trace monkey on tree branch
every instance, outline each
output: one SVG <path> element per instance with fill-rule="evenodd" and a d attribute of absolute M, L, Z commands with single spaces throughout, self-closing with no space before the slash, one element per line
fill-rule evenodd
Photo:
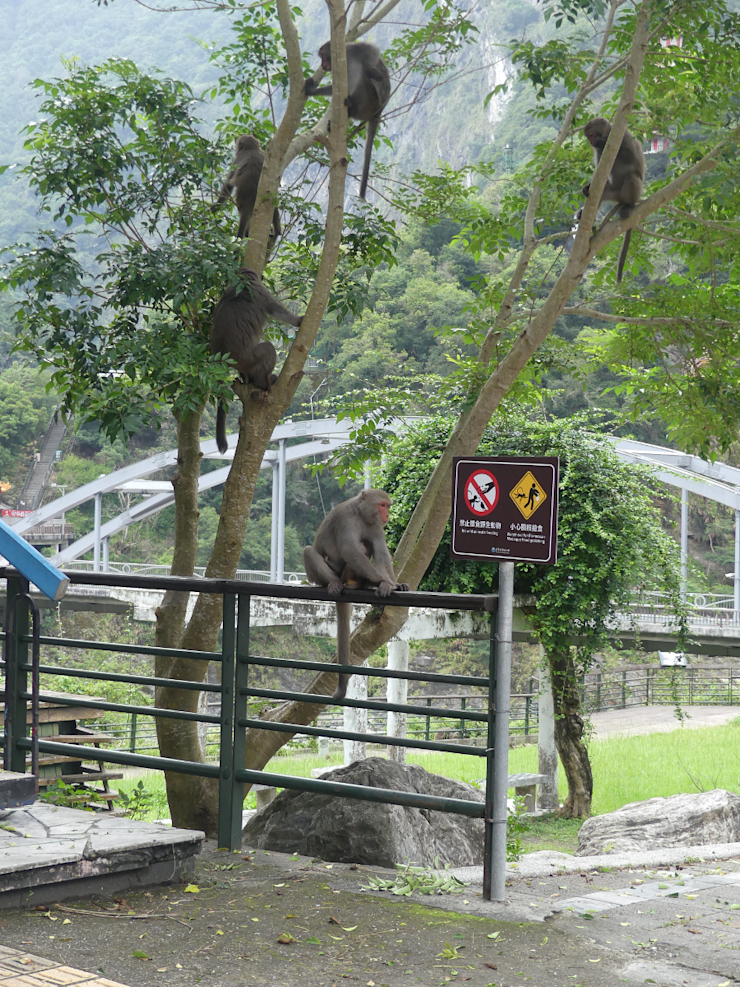
<path fill-rule="evenodd" d="M 304 548 L 304 566 L 309 579 L 316 584 L 327 587 L 331 595 L 339 597 L 345 586 L 356 589 L 367 589 L 374 586 L 378 597 L 388 597 L 395 591 L 408 591 L 408 584 L 396 581 L 383 530 L 388 521 L 391 499 L 384 490 L 369 489 L 333 508 L 320 525 L 313 544 Z M 337 656 L 339 664 L 349 664 L 351 604 L 337 601 Z M 345 698 L 349 675 L 339 672 L 337 687 L 331 698 L 338 699 Z"/>
<path fill-rule="evenodd" d="M 639 141 L 626 129 L 623 138 L 612 167 L 610 175 L 602 193 L 600 202 L 607 201 L 617 203 L 605 219 L 605 224 L 617 210 L 621 219 L 627 219 L 642 196 L 645 172 L 645 160 Z M 583 131 L 593 149 L 595 167 L 599 163 L 611 131 L 611 125 L 605 118 L 594 118 L 586 124 Z M 626 230 L 618 261 L 617 274 L 617 285 L 621 282 L 625 262 L 631 239 L 631 230 Z M 590 183 L 583 187 L 583 194 L 588 198 L 590 190 Z"/>
<path fill-rule="evenodd" d="M 376 46 L 366 42 L 354 42 L 346 45 L 348 95 L 345 101 L 350 118 L 367 122 L 363 169 L 359 197 L 365 200 L 374 140 L 377 132 L 383 110 L 389 99 L 391 89 L 388 69 Z M 305 81 L 304 91 L 307 96 L 317 95 L 332 96 L 333 89 L 331 85 L 318 87 L 314 79 L 310 78 Z M 331 72 L 331 59 L 330 42 L 325 42 L 319 50 L 322 71 Z"/>
<path fill-rule="evenodd" d="M 268 394 L 277 378 L 273 372 L 278 357 L 273 343 L 262 338 L 265 325 L 270 319 L 299 328 L 303 317 L 294 315 L 281 304 L 260 281 L 257 273 L 245 267 L 239 270 L 240 284 L 226 288 L 214 309 L 210 343 L 211 353 L 227 355 L 234 360 L 244 383 L 253 383 L 258 390 L 252 392 L 251 397 L 255 399 Z M 226 424 L 226 404 L 220 401 L 217 413 L 217 446 L 222 455 L 227 451 Z"/>
<path fill-rule="evenodd" d="M 247 238 L 256 202 L 257 193 L 265 156 L 257 139 L 249 134 L 243 134 L 236 139 L 234 156 L 230 170 L 221 188 L 216 203 L 211 207 L 214 213 L 230 198 L 233 190 L 239 214 L 238 239 Z M 275 207 L 273 214 L 272 229 L 268 242 L 268 255 L 282 232 L 279 209 Z"/>

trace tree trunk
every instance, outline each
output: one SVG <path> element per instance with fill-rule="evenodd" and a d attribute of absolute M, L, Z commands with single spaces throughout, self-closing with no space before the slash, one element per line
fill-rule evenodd
<path fill-rule="evenodd" d="M 172 481 L 175 495 L 175 544 L 171 571 L 173 575 L 192 577 L 198 544 L 198 486 L 201 456 L 200 447 L 200 425 L 202 414 L 200 410 L 178 420 L 178 469 Z M 215 784 L 212 779 L 198 778 L 174 772 L 165 772 L 167 795 L 174 826 L 203 830 L 213 836 L 210 814 L 201 812 L 199 807 L 216 799 Z M 198 723 L 171 718 L 156 717 L 156 725 L 159 748 L 161 756 L 199 761 L 203 760 L 203 752 L 198 733 Z M 156 613 L 157 619 L 155 642 L 158 647 L 178 648 L 182 646 L 185 619 L 189 597 L 188 593 L 168 591 Z M 157 657 L 155 661 L 155 676 L 204 682 L 209 662 Z M 193 690 L 160 687 L 155 690 L 155 702 L 158 707 L 197 713 L 200 692 Z M 193 788 L 197 789 L 198 798 L 191 798 Z"/>
<path fill-rule="evenodd" d="M 291 403 L 303 375 L 303 367 L 320 325 L 334 279 L 342 237 L 347 159 L 346 65 L 345 48 L 345 11 L 339 0 L 328 0 L 333 46 L 332 64 L 337 64 L 332 76 L 331 131 L 325 142 L 329 151 L 330 172 L 325 241 L 309 306 L 287 355 L 278 379 L 264 400 L 251 401 L 249 385 L 234 385 L 243 405 L 238 442 L 232 466 L 224 486 L 220 519 L 212 555 L 205 574 L 210 578 L 234 578 L 261 463 L 276 426 Z M 276 182 L 285 164 L 288 147 L 298 125 L 305 100 L 300 45 L 287 0 L 278 0 L 278 11 L 290 64 L 290 92 L 286 113 L 268 151 L 269 169 L 263 171 L 258 193 L 259 202 L 270 174 Z M 189 775 L 175 774 L 168 781 L 168 798 L 174 826 L 202 829 L 209 835 L 217 833 L 218 801 L 214 793 L 214 783 Z M 216 645 L 222 620 L 222 597 L 200 593 L 182 640 L 182 648 L 195 651 L 213 651 Z M 192 761 L 203 761 L 197 723 L 163 719 L 157 726 L 169 755 Z M 256 211 L 250 231 L 255 239 L 246 240 L 246 264 L 262 272 L 273 201 Z M 161 705 L 186 711 L 197 711 L 198 692 L 163 688 Z M 209 663 L 196 660 L 180 660 L 170 665 L 170 677 L 204 681 Z M 278 748 L 287 741 L 285 733 L 279 736 Z"/>
<path fill-rule="evenodd" d="M 581 702 L 579 686 L 570 648 L 547 656 L 550 664 L 555 720 L 555 740 L 559 756 L 565 772 L 568 785 L 568 794 L 562 808 L 557 814 L 569 818 L 586 818 L 590 815 L 593 790 L 593 780 L 587 748 L 583 740 L 584 723 L 580 713 Z"/>

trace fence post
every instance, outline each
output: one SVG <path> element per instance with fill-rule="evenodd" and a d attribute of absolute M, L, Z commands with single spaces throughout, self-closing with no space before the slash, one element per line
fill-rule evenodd
<path fill-rule="evenodd" d="M 247 700 L 246 692 L 248 685 L 251 611 L 251 596 L 245 595 L 239 597 L 236 645 L 236 658 L 234 702 L 233 762 L 235 771 L 244 768 L 246 759 L 246 728 L 238 723 L 247 716 Z M 233 849 L 241 847 L 242 815 L 244 799 L 244 783 L 233 778 L 233 790 L 230 829 Z"/>
<path fill-rule="evenodd" d="M 27 605 L 20 604 L 12 608 L 12 603 L 16 597 L 29 592 L 29 581 L 22 577 L 9 577 L 7 581 L 7 589 L 5 617 L 5 671 L 4 766 L 6 770 L 25 774 L 25 751 L 17 747 L 17 741 L 27 735 L 27 704 L 20 694 L 28 689 L 28 673 L 20 668 L 22 664 L 28 665 L 28 642 L 20 640 L 29 633 L 29 618 Z M 13 612 L 13 619 L 9 621 L 8 617 Z"/>
<path fill-rule="evenodd" d="M 425 733 L 425 740 L 428 741 L 430 740 L 430 715 L 425 717 L 426 722 Z M 427 707 L 431 707 L 432 703 L 432 699 L 427 699 L 426 704 Z"/>
<path fill-rule="evenodd" d="M 137 713 L 131 713 L 130 741 L 130 752 L 135 754 L 136 746 L 137 720 Z"/>
<path fill-rule="evenodd" d="M 602 691 L 602 673 L 598 671 L 597 676 L 596 701 L 596 710 L 597 712 L 601 711 Z"/>
<path fill-rule="evenodd" d="M 241 845 L 241 828 L 237 843 L 232 828 L 234 787 L 233 782 L 234 759 L 233 742 L 235 657 L 235 610 L 236 598 L 233 593 L 223 595 L 223 620 L 222 643 L 219 764 L 218 810 L 218 845 L 232 850 Z"/>
<path fill-rule="evenodd" d="M 627 675 L 626 671 L 622 671 L 622 709 L 626 708 L 626 675 Z"/>
<path fill-rule="evenodd" d="M 463 717 L 460 721 L 460 731 L 461 739 L 465 739 L 466 735 L 466 721 Z M 466 707 L 466 698 L 464 695 L 461 699 L 461 710 L 465 711 Z"/>

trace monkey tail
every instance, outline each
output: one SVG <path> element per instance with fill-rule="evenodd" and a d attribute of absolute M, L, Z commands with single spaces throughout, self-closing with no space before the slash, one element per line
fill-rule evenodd
<path fill-rule="evenodd" d="M 336 606 L 337 612 L 337 659 L 340 664 L 349 664 L 351 604 L 338 602 Z M 335 691 L 332 695 L 332 699 L 341 699 L 345 697 L 350 675 L 346 673 L 338 673 L 338 683 Z"/>
<path fill-rule="evenodd" d="M 222 401 L 218 406 L 217 414 L 216 435 L 217 446 L 220 453 L 225 454 L 228 448 L 226 433 L 226 406 Z"/>
<path fill-rule="evenodd" d="M 617 276 L 617 284 L 620 284 L 622 279 L 623 271 L 631 239 L 631 229 L 626 231 L 623 240 L 623 242 L 618 261 Z"/>
<path fill-rule="evenodd" d="M 380 114 L 368 120 L 366 128 L 366 140 L 364 154 L 363 170 L 359 194 L 359 198 L 363 200 L 366 198 L 366 193 L 374 141 L 377 131 L 380 119 Z"/>

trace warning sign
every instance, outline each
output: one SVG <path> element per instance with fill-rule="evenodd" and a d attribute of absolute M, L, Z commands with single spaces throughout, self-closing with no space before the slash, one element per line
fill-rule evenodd
<path fill-rule="evenodd" d="M 528 520 L 547 499 L 547 495 L 538 482 L 531 471 L 527 471 L 522 478 L 510 492 L 510 496 L 524 518 Z"/>
<path fill-rule="evenodd" d="M 499 485 L 494 475 L 487 470 L 476 470 L 469 476 L 465 488 L 465 497 L 467 505 L 476 516 L 486 516 L 494 510 L 499 498 Z"/>
<path fill-rule="evenodd" d="M 453 462 L 453 504 L 451 554 L 453 558 L 480 560 L 500 559 L 553 564 L 557 560 L 558 459 L 554 457 L 503 457 L 456 457 Z"/>

